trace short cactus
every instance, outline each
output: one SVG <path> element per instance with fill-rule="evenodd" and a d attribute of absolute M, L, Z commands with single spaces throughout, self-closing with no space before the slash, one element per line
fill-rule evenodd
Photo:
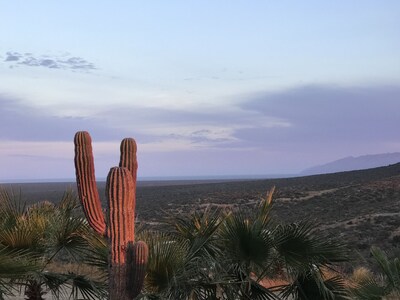
<path fill-rule="evenodd" d="M 81 131 L 76 133 L 74 141 L 75 145 L 75 163 L 78 192 L 84 212 L 92 228 L 97 232 L 107 237 L 110 249 L 109 260 L 109 300 L 126 300 L 135 298 L 140 292 L 143 284 L 148 256 L 148 249 L 147 244 L 141 241 L 134 243 L 135 227 L 134 220 L 135 214 L 137 165 L 136 154 L 137 147 L 134 139 L 126 138 L 121 143 L 121 154 L 119 167 L 111 168 L 107 178 L 106 193 L 108 204 L 108 217 L 106 223 L 103 213 L 95 179 L 94 166 L 94 160 L 92 152 L 91 139 L 88 132 Z"/>

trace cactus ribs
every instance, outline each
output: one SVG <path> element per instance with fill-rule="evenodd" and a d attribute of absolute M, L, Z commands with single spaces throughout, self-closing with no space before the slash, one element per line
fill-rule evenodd
<path fill-rule="evenodd" d="M 107 237 L 110 249 L 109 256 L 109 299 L 127 300 L 135 298 L 139 294 L 143 284 L 148 256 L 148 248 L 145 242 L 140 241 L 135 243 L 135 226 L 134 222 L 135 214 L 137 166 L 136 154 L 137 148 L 135 140 L 129 137 L 121 141 L 121 151 L 119 167 L 111 168 L 107 177 L 106 194 L 108 202 L 108 213 L 106 222 L 103 212 L 95 178 L 94 160 L 90 136 L 88 132 L 81 131 L 76 133 L 74 140 L 75 148 L 75 164 L 78 193 L 86 217 L 91 227 L 100 234 Z"/>

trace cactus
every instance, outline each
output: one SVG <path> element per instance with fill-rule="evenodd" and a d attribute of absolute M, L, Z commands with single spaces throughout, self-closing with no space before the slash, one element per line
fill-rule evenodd
<path fill-rule="evenodd" d="M 109 299 L 127 300 L 135 298 L 139 294 L 143 284 L 148 255 L 148 249 L 147 244 L 141 241 L 134 243 L 135 227 L 134 220 L 135 214 L 137 165 L 136 154 L 137 147 L 134 139 L 126 138 L 121 143 L 120 166 L 111 168 L 107 178 L 106 189 L 108 208 L 108 215 L 106 223 L 103 213 L 95 179 L 94 162 L 91 143 L 91 138 L 88 132 L 76 132 L 74 140 L 75 146 L 75 163 L 78 193 L 86 217 L 91 227 L 97 232 L 107 237 L 109 245 Z"/>

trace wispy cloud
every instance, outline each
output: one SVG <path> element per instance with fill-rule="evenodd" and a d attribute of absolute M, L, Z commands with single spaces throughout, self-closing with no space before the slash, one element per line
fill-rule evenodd
<path fill-rule="evenodd" d="M 41 55 L 36 55 L 32 53 L 23 53 L 10 51 L 5 54 L 4 62 L 10 65 L 10 67 L 24 66 L 35 67 L 42 67 L 52 69 L 60 69 L 67 70 L 89 72 L 98 68 L 92 63 L 80 57 L 72 56 L 70 54 L 56 55 L 51 55 L 47 54 Z"/>

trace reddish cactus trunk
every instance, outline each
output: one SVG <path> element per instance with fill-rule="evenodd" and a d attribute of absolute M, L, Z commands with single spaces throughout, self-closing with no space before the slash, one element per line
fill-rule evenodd
<path fill-rule="evenodd" d="M 110 299 L 130 299 L 129 291 L 127 286 L 128 280 L 128 271 L 126 261 L 126 256 L 128 244 L 134 242 L 134 226 L 133 222 L 134 218 L 134 211 L 126 208 L 132 207 L 134 198 L 133 195 L 133 181 L 128 169 L 115 167 L 110 170 L 107 180 L 106 191 L 108 200 L 109 214 L 109 224 L 108 231 L 111 255 L 109 264 L 110 292 Z"/>
<path fill-rule="evenodd" d="M 108 233 L 111 249 L 111 264 L 124 264 L 126 260 L 126 250 L 129 242 L 134 242 L 134 210 L 129 208 L 134 207 L 134 202 L 133 181 L 128 169 L 115 167 L 111 168 L 107 179 L 106 192 L 108 203 L 109 220 Z"/>
<path fill-rule="evenodd" d="M 110 250 L 109 265 L 109 300 L 131 300 L 139 294 L 144 281 L 145 267 L 147 263 L 148 251 L 147 245 L 143 242 L 134 243 L 135 234 L 134 230 L 135 226 L 134 221 L 135 213 L 137 164 L 136 155 L 136 143 L 132 138 L 124 139 L 121 143 L 121 150 L 120 167 L 111 168 L 107 178 L 106 193 L 108 201 L 108 218 L 106 226 L 96 185 L 94 171 L 94 161 L 92 151 L 90 135 L 86 132 L 78 132 L 75 136 L 75 163 L 78 188 L 78 192 L 86 217 L 94 230 L 108 237 Z"/>

